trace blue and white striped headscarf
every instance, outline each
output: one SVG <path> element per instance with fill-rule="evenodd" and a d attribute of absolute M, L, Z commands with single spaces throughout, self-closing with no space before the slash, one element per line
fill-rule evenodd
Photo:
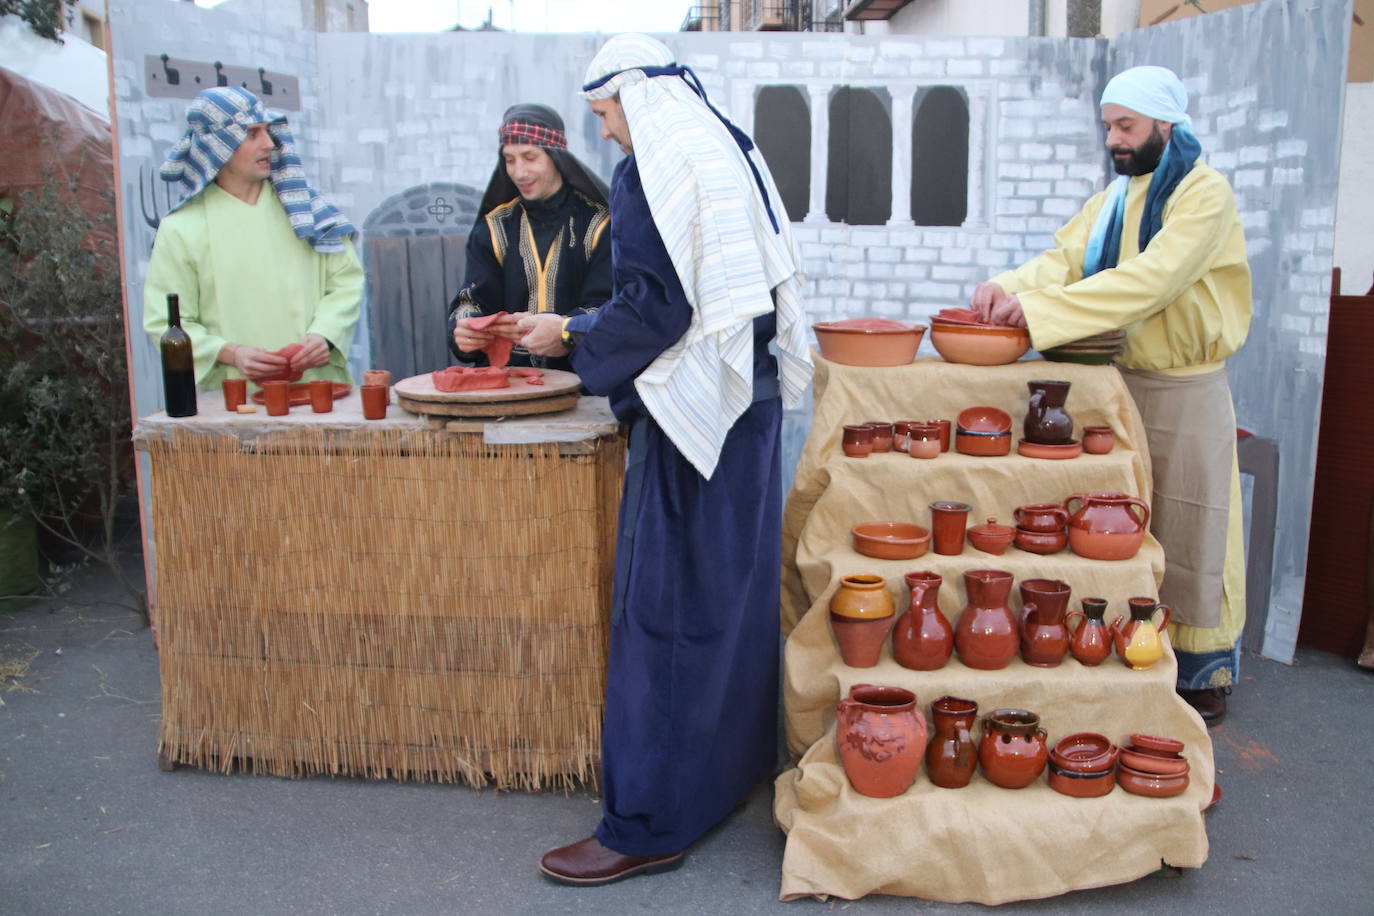
<path fill-rule="evenodd" d="M 1140 226 L 1138 249 L 1142 252 L 1162 227 L 1162 212 L 1172 192 L 1193 167 L 1201 153 L 1201 145 L 1191 131 L 1192 123 L 1187 113 L 1187 93 L 1177 75 L 1169 69 L 1156 66 L 1141 66 L 1126 70 L 1111 79 L 1104 90 L 1099 105 L 1116 104 L 1150 118 L 1173 124 L 1171 136 L 1160 161 L 1151 176 Z M 1084 261 L 1084 277 L 1115 266 L 1118 262 L 1126 194 L 1130 176 L 1122 175 L 1115 180 L 1090 233 Z"/>
<path fill-rule="evenodd" d="M 766 163 L 750 139 L 712 106 L 692 71 L 674 63 L 670 49 L 645 35 L 625 34 L 609 39 L 588 67 L 581 97 L 591 101 L 619 96 L 627 121 L 636 161 L 653 218 L 694 312 L 686 334 L 639 375 L 635 386 L 650 413 L 674 444 L 705 478 L 712 477 L 728 430 L 750 405 L 753 395 L 753 318 L 775 311 L 780 388 L 787 407 L 798 405 L 813 374 L 801 295 L 805 277 L 780 197 Z"/>
<path fill-rule="evenodd" d="M 344 251 L 344 241 L 357 232 L 342 214 L 309 186 L 284 114 L 265 107 L 255 95 L 242 87 L 225 86 L 201 90 L 186 111 L 187 131 L 168 153 L 159 173 L 165 182 L 180 182 L 185 194 L 173 211 L 192 198 L 210 184 L 245 139 L 251 126 L 265 123 L 276 144 L 270 158 L 270 180 L 297 237 L 309 241 L 316 252 L 329 253 Z"/>

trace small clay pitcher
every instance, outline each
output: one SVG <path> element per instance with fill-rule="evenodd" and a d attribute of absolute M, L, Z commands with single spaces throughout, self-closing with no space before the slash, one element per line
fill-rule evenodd
<path fill-rule="evenodd" d="M 961 612 L 955 626 L 955 644 L 960 660 L 971 669 L 993 670 L 1003 668 L 1016 656 L 1019 645 L 1019 637 L 1017 623 L 1007 603 L 1013 583 L 1013 575 L 1009 572 L 992 569 L 975 569 L 963 573 L 969 603 Z"/>
<path fill-rule="evenodd" d="M 1142 543 L 1150 520 L 1150 509 L 1144 501 L 1121 493 L 1088 493 L 1071 495 L 1063 504 L 1063 508 L 1070 513 L 1068 528 L 1068 544 L 1075 553 L 1086 558 L 1102 560 L 1122 560 L 1134 557 Z M 1073 504 L 1076 502 L 1082 503 L 1075 512 Z"/>
<path fill-rule="evenodd" d="M 1073 631 L 1069 648 L 1072 655 L 1081 664 L 1087 666 L 1097 666 L 1110 655 L 1113 645 L 1113 637 L 1103 618 L 1107 605 L 1105 598 L 1088 597 L 1081 600 L 1082 611 L 1073 611 L 1066 615 L 1066 625 L 1070 625 L 1074 616 L 1082 620 Z"/>
<path fill-rule="evenodd" d="M 979 749 L 979 760 L 985 776 L 993 783 L 1004 788 L 1015 789 L 1023 788 L 1037 779 L 1044 770 L 1048 757 L 1045 730 L 1039 726 L 1039 717 L 1026 709 L 997 709 L 982 720 L 983 729 Z"/>
<path fill-rule="evenodd" d="M 1171 609 L 1146 597 L 1134 597 L 1127 600 L 1131 618 L 1122 625 L 1119 617 L 1111 622 L 1110 629 L 1117 654 L 1129 668 L 1139 670 L 1148 669 L 1163 656 L 1163 646 L 1160 634 L 1168 625 L 1171 619 Z M 1163 618 L 1157 627 L 1153 620 L 1156 610 L 1163 610 Z"/>
<path fill-rule="evenodd" d="M 1032 504 L 1019 507 L 1013 511 L 1013 517 L 1018 527 L 1028 532 L 1043 533 L 1053 533 L 1063 531 L 1068 524 L 1069 514 L 1063 507 L 1057 504 Z"/>
<path fill-rule="evenodd" d="M 1065 615 L 1071 592 L 1070 586 L 1061 580 L 1038 578 L 1022 580 L 1019 586 L 1023 604 L 1021 619 L 1021 656 L 1026 663 L 1038 667 L 1055 667 L 1061 663 L 1069 648 L 1070 634 L 1065 622 Z"/>
<path fill-rule="evenodd" d="M 931 571 L 918 571 L 905 574 L 904 579 L 911 592 L 908 610 L 897 620 L 893 634 L 893 652 L 895 660 L 904 667 L 915 670 L 936 670 L 943 667 L 951 657 L 954 641 L 953 627 L 938 608 L 938 594 L 943 578 Z"/>
<path fill-rule="evenodd" d="M 842 450 L 847 457 L 856 458 L 865 458 L 873 451 L 874 431 L 870 425 L 860 424 L 858 425 L 844 425 L 842 436 Z"/>
<path fill-rule="evenodd" d="M 1066 380 L 1028 380 L 1030 394 L 1027 414 L 1023 424 L 1023 439 L 1035 444 L 1053 445 L 1066 444 L 1072 440 L 1073 420 L 1064 408 L 1071 383 Z"/>
<path fill-rule="evenodd" d="M 915 780 L 924 753 L 927 737 L 927 727 L 923 714 L 916 706 L 916 694 L 900 687 L 859 684 L 852 687 L 848 696 L 836 704 L 836 738 L 838 755 L 851 786 L 859 793 L 870 797 L 889 798 L 904 793 Z"/>
<path fill-rule="evenodd" d="M 1114 432 L 1110 426 L 1087 426 L 1082 429 L 1082 443 L 1083 451 L 1090 454 L 1106 454 L 1111 452 L 1115 443 Z"/>
<path fill-rule="evenodd" d="M 895 608 L 883 577 L 871 574 L 860 574 L 843 577 L 829 604 L 831 624 L 843 662 L 850 667 L 872 667 L 878 663 L 882 646 L 893 627 Z"/>
<path fill-rule="evenodd" d="M 946 695 L 931 703 L 931 735 L 925 756 L 927 774 L 932 784 L 944 788 L 963 788 L 970 781 L 978 763 L 978 750 L 971 733 L 976 719 L 978 704 L 971 700 Z"/>
<path fill-rule="evenodd" d="M 962 553 L 967 517 L 972 507 L 965 503 L 950 501 L 937 501 L 929 504 L 932 515 L 932 540 L 935 553 L 943 555 L 957 555 Z"/>

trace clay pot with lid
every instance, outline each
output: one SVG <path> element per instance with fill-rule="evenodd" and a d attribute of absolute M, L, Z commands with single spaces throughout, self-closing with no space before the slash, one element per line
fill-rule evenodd
<path fill-rule="evenodd" d="M 1078 625 L 1072 632 L 1069 648 L 1072 655 L 1081 665 L 1094 666 L 1101 664 L 1111 653 L 1113 645 L 1113 637 L 1103 618 L 1107 605 L 1105 598 L 1088 597 L 1081 600 L 1082 610 L 1069 612 L 1066 616 L 1066 625 L 1071 626 L 1074 617 L 1081 619 Z"/>
<path fill-rule="evenodd" d="M 916 694 L 901 687 L 860 684 L 852 686 L 848 697 L 840 700 L 836 707 L 836 738 L 838 755 L 851 786 L 862 795 L 883 798 L 895 797 L 906 791 L 915 780 L 926 747 L 927 729 L 923 713 L 916 707 Z"/>
<path fill-rule="evenodd" d="M 1021 655 L 1025 663 L 1038 667 L 1055 667 L 1061 663 L 1069 648 L 1070 634 L 1065 623 L 1065 615 L 1071 592 L 1070 586 L 1061 580 L 1034 578 L 1022 580 L 1019 586 L 1023 607 L 1020 623 Z"/>
<path fill-rule="evenodd" d="M 1104 560 L 1123 560 L 1133 558 L 1142 544 L 1150 519 L 1150 509 L 1143 500 L 1120 493 L 1086 493 L 1071 495 L 1063 504 L 1063 508 L 1070 513 L 1068 528 L 1068 544 L 1075 553 L 1086 558 Z M 1075 503 L 1081 503 L 1075 511 Z"/>
<path fill-rule="evenodd" d="M 932 784 L 944 788 L 963 788 L 970 781 L 978 763 L 978 749 L 972 736 L 978 705 L 975 701 L 952 696 L 944 696 L 931 703 L 931 725 L 932 733 L 925 755 L 927 775 Z"/>
<path fill-rule="evenodd" d="M 955 645 L 960 659 L 967 667 L 984 670 L 995 670 L 1005 667 L 1017 654 L 1019 639 L 1017 623 L 1007 603 L 1014 580 L 1010 572 L 992 569 L 976 569 L 963 573 L 968 602 L 961 612 L 955 626 Z"/>
<path fill-rule="evenodd" d="M 882 646 L 893 626 L 895 607 L 883 577 L 871 574 L 858 574 L 844 577 L 829 603 L 831 624 L 842 660 L 850 667 L 872 667 L 878 663 Z"/>
<path fill-rule="evenodd" d="M 1039 379 L 1026 382 L 1029 390 L 1028 411 L 1023 424 L 1023 438 L 1030 443 L 1044 445 L 1065 445 L 1072 439 L 1073 420 L 1064 408 L 1071 382 L 1062 380 Z"/>
<path fill-rule="evenodd" d="M 968 541 L 975 549 L 998 556 L 1002 555 L 1011 544 L 1015 537 L 1016 529 L 1010 526 L 997 524 L 996 518 L 989 517 L 984 524 L 970 527 L 967 533 Z"/>
<path fill-rule="evenodd" d="M 893 634 L 893 655 L 898 664 L 913 670 L 936 670 L 943 667 L 951 657 L 954 641 L 953 628 L 938 608 L 938 594 L 943 578 L 931 571 L 918 571 L 905 574 L 904 579 L 910 590 L 909 609 L 897 620 Z"/>
<path fill-rule="evenodd" d="M 1048 757 L 1045 730 L 1040 727 L 1038 716 L 1030 711 L 1019 709 L 997 709 L 982 720 L 983 729 L 979 747 L 979 761 L 985 776 L 993 783 L 1004 788 L 1015 789 L 1023 788 L 1036 780 L 1044 770 Z"/>

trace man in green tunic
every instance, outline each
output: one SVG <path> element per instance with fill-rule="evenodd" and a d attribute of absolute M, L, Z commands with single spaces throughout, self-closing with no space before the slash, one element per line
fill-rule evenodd
<path fill-rule="evenodd" d="M 166 296 L 173 292 L 179 295 L 182 326 L 192 339 L 197 382 L 203 388 L 215 388 L 223 378 L 242 376 L 257 381 L 305 370 L 305 377 L 351 382 L 346 360 L 360 310 L 364 274 L 352 248 L 353 226 L 307 183 L 284 115 L 267 109 L 255 95 L 239 87 L 203 89 L 187 109 L 187 131 L 168 154 L 160 172 L 165 181 L 179 182 L 186 196 L 160 223 L 144 287 L 144 329 L 156 342 L 167 327 Z M 293 343 L 301 348 L 290 359 L 275 352 Z"/>

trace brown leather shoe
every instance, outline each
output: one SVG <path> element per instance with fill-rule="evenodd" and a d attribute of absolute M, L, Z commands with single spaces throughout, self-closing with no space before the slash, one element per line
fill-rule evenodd
<path fill-rule="evenodd" d="M 1192 690 L 1178 690 L 1179 695 L 1196 710 L 1209 727 L 1219 724 L 1225 717 L 1227 710 L 1227 696 L 1232 692 L 1229 686 Z"/>
<path fill-rule="evenodd" d="M 686 856 L 682 850 L 676 853 L 653 857 L 641 857 L 624 855 L 604 847 L 594 836 L 579 842 L 552 850 L 544 855 L 539 866 L 544 875 L 557 883 L 579 886 L 593 886 L 607 884 L 636 875 L 668 871 L 678 868 Z"/>

